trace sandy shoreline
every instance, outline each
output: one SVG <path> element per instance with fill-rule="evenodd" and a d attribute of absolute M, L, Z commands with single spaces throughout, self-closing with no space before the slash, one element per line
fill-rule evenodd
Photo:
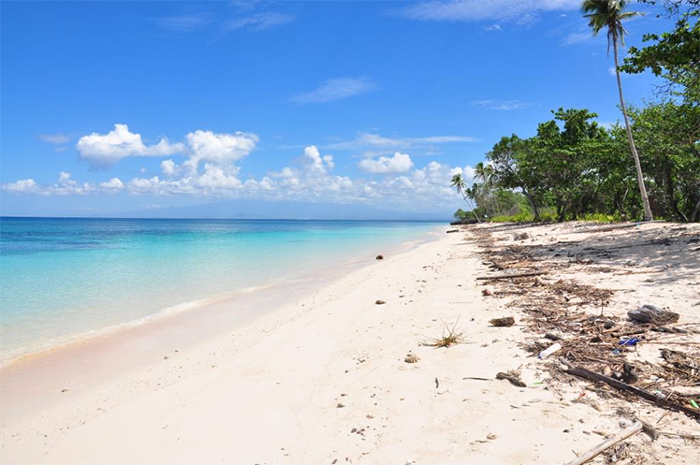
<path fill-rule="evenodd" d="M 541 365 L 518 346 L 530 338 L 509 300 L 483 296 L 475 277 L 489 273 L 469 230 L 445 236 L 355 270 L 283 307 L 218 336 L 181 348 L 176 330 L 170 334 L 171 348 L 149 346 L 148 337 L 141 341 L 150 358 L 138 367 L 116 373 L 108 368 L 92 373 L 92 383 L 61 387 L 21 400 L 21 384 L 7 386 L 8 375 L 2 376 L 2 463 L 408 463 L 564 463 L 602 439 L 592 431 L 618 432 L 621 419 L 614 412 L 614 401 L 601 399 L 602 412 L 582 403 L 571 402 L 583 388 L 583 383 L 551 384 Z M 623 313 L 640 302 L 672 306 L 686 322 L 699 323 L 698 271 L 698 262 L 654 248 L 636 263 L 668 278 L 660 288 L 643 273 L 612 276 L 584 270 L 569 270 L 570 277 L 620 289 L 609 311 Z M 490 226 L 504 243 L 512 242 L 513 232 L 527 231 L 530 242 L 569 241 L 573 234 L 594 244 L 601 239 L 569 224 L 523 228 Z M 691 463 L 696 450 L 680 439 L 662 438 L 649 451 L 648 438 L 634 437 L 631 442 L 664 463 Z M 428 347 L 420 343 L 441 336 L 445 325 L 457 323 L 465 342 L 446 349 Z M 493 379 L 496 372 L 520 369 L 526 389 Z M 679 413 L 669 413 L 664 420 L 678 430 L 698 427 Z M 516 325 L 507 329 L 488 325 L 490 318 L 515 314 Z M 639 414 L 657 418 L 664 411 L 635 402 Z M 674 225 L 651 224 L 640 228 L 663 233 Z M 120 348 L 111 346 L 101 354 L 120 358 Z M 604 237 L 624 240 L 630 232 L 614 232 Z M 403 361 L 409 351 L 420 358 L 413 365 Z M 490 381 L 463 380 L 467 377 L 484 377 Z"/>

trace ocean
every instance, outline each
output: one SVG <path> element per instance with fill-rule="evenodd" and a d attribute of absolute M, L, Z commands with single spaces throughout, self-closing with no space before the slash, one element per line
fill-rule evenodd
<path fill-rule="evenodd" d="M 81 219 L 56 218 L 0 218 L 0 365 L 19 357 L 127 324 L 135 324 L 175 312 L 192 311 L 208 303 L 230 299 L 247 292 L 264 292 L 265 288 L 281 281 L 342 269 L 408 242 L 428 240 L 440 224 L 420 222 L 253 220 Z"/>

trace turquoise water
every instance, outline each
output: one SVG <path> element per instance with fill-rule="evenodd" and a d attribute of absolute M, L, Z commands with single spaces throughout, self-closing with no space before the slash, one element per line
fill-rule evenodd
<path fill-rule="evenodd" d="M 73 337 L 175 310 L 179 310 L 260 288 L 282 279 L 290 279 L 328 267 L 367 257 L 405 241 L 425 239 L 437 227 L 435 223 L 337 221 L 235 220 L 165 220 L 1 218 L 0 226 L 0 357 L 2 361 L 60 343 Z"/>

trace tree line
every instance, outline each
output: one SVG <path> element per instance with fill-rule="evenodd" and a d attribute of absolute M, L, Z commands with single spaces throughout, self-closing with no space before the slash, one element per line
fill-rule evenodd
<path fill-rule="evenodd" d="M 614 59 L 623 123 L 604 128 L 595 121 L 596 114 L 586 109 L 560 109 L 553 111 L 552 119 L 538 124 L 536 134 L 528 139 L 514 134 L 502 137 L 486 155 L 487 162 L 475 166 L 475 182 L 469 187 L 461 175 L 456 175 L 451 182 L 467 200 L 469 211 L 458 210 L 455 216 L 463 219 L 560 220 L 573 219 L 650 220 L 654 218 L 688 222 L 700 222 L 700 25 L 700 0 L 667 0 L 663 2 L 664 13 L 675 20 L 673 29 L 661 35 L 649 34 L 643 36 L 644 48 L 630 47 L 623 63 L 618 61 L 618 48 L 624 45 L 624 21 L 639 14 L 627 10 L 627 0 L 584 0 L 582 10 L 594 35 L 605 30 Z M 655 100 L 639 107 L 626 106 L 619 72 L 640 73 L 648 69 L 665 83 L 655 91 Z"/>

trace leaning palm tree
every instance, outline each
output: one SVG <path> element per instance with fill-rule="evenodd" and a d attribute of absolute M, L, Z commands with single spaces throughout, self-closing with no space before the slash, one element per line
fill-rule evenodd
<path fill-rule="evenodd" d="M 649 222 L 653 219 L 648 197 L 645 186 L 641 165 L 632 134 L 623 95 L 619 68 L 618 43 L 624 46 L 624 36 L 627 32 L 622 25 L 622 21 L 641 15 L 643 13 L 624 11 L 627 5 L 628 0 L 583 0 L 582 9 L 584 16 L 589 19 L 589 25 L 592 29 L 593 35 L 597 35 L 603 28 L 607 28 L 608 54 L 612 44 L 620 102 L 631 152 L 635 163 L 639 188 L 642 199 L 644 212 L 644 220 Z"/>
<path fill-rule="evenodd" d="M 451 182 L 451 186 L 456 188 L 459 194 L 463 197 L 465 201 L 471 209 L 479 224 L 481 221 L 476 212 L 476 207 L 471 203 L 470 197 L 469 190 L 464 179 L 460 173 L 453 175 Z"/>

